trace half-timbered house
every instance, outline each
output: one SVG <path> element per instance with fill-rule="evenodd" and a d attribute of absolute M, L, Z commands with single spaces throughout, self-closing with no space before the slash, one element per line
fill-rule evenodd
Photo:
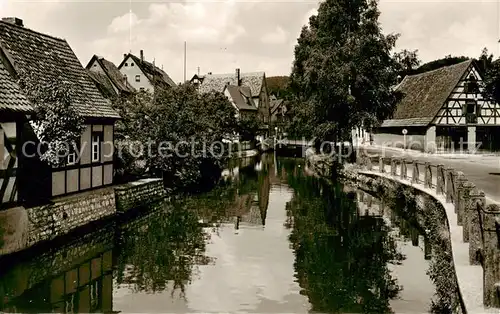
<path fill-rule="evenodd" d="M 135 92 L 135 89 L 128 83 L 127 79 L 119 70 L 114 63 L 100 56 L 94 55 L 87 64 L 86 69 L 89 75 L 103 95 L 103 96 L 111 99 L 120 96 L 127 96 Z"/>
<path fill-rule="evenodd" d="M 476 64 L 472 59 L 463 62 L 431 71 L 415 75 L 406 76 L 395 89 L 403 93 L 403 98 L 398 104 L 392 119 L 386 120 L 374 131 L 374 143 L 381 145 L 389 145 L 397 143 L 401 146 L 405 143 L 408 148 L 429 151 L 459 149 L 475 150 L 476 148 L 488 150 L 496 150 L 500 148 L 500 108 L 499 104 L 484 98 L 481 93 L 481 75 Z M 402 136 L 405 129 L 406 137 Z"/>
<path fill-rule="evenodd" d="M 71 85 L 73 91 L 72 103 L 78 114 L 85 118 L 86 128 L 80 138 L 78 150 L 70 153 L 64 166 L 54 168 L 39 160 L 37 131 L 32 128 L 30 123 L 24 123 L 23 128 L 23 142 L 28 142 L 32 145 L 25 145 L 22 156 L 22 168 L 25 175 L 20 178 L 19 184 L 23 186 L 21 198 L 25 203 L 45 201 L 51 198 L 101 187 L 113 184 L 113 170 L 114 122 L 120 118 L 117 112 L 111 107 L 110 101 L 104 98 L 96 87 L 70 47 L 65 40 L 40 33 L 24 27 L 22 20 L 15 18 L 4 18 L 0 23 L 0 54 L 2 61 L 11 72 L 11 77 L 20 78 L 24 75 L 31 75 L 32 80 L 41 84 L 52 81 L 63 81 Z"/>
<path fill-rule="evenodd" d="M 19 180 L 18 179 L 20 174 L 18 170 L 19 166 L 18 158 L 21 154 L 22 144 L 22 127 L 26 119 L 26 115 L 32 111 L 32 107 L 27 99 L 21 92 L 19 87 L 5 67 L 0 59 L 0 208 L 11 207 L 17 205 L 18 201 Z"/>

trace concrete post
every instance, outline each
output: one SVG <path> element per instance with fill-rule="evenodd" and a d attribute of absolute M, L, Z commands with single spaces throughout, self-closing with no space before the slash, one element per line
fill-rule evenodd
<path fill-rule="evenodd" d="M 463 241 L 467 243 L 469 242 L 469 234 L 470 228 L 469 230 L 470 221 L 471 217 L 470 212 L 475 205 L 476 198 L 479 196 L 479 192 L 476 189 L 475 185 L 469 189 L 468 193 L 465 194 L 465 205 L 464 210 L 462 214 L 463 238 Z"/>
<path fill-rule="evenodd" d="M 489 205 L 483 215 L 483 224 L 482 226 L 484 238 L 483 247 L 483 302 L 485 306 L 500 308 L 500 260 L 499 240 L 500 232 L 500 206 L 496 205 Z"/>
<path fill-rule="evenodd" d="M 412 183 L 418 183 L 419 179 L 419 174 L 418 161 L 414 160 L 413 162 L 412 177 Z"/>
<path fill-rule="evenodd" d="M 457 172 L 452 168 L 447 167 L 445 170 L 445 181 L 446 201 L 448 203 L 455 203 L 456 201 L 456 184 Z"/>
<path fill-rule="evenodd" d="M 402 180 L 406 180 L 407 178 L 407 165 L 408 161 L 403 158 L 401 160 L 401 172 L 400 177 Z"/>
<path fill-rule="evenodd" d="M 467 212 L 467 219 L 469 230 L 468 234 L 469 240 L 469 263 L 472 265 L 480 265 L 482 252 L 483 251 L 482 244 L 482 237 L 481 222 L 482 218 L 481 216 L 485 209 L 486 200 L 484 192 L 474 189 L 471 195 L 470 207 Z"/>
<path fill-rule="evenodd" d="M 425 162 L 424 170 L 425 168 L 424 177 L 424 187 L 428 188 L 432 188 L 432 174 L 431 167 L 429 162 Z"/>
<path fill-rule="evenodd" d="M 463 219 L 464 221 L 464 217 L 467 207 L 467 202 L 469 201 L 470 195 L 471 190 L 475 187 L 475 185 L 471 183 L 464 178 L 459 183 L 457 197 L 456 211 L 457 215 L 457 224 L 460 226 L 464 226 Z"/>
<path fill-rule="evenodd" d="M 384 157 L 380 156 L 382 157 L 379 157 L 379 169 L 380 173 L 384 173 L 385 172 Z"/>
<path fill-rule="evenodd" d="M 366 170 L 371 171 L 373 170 L 373 167 L 371 158 L 368 156 L 366 156 Z"/>
<path fill-rule="evenodd" d="M 392 157 L 391 160 L 391 174 L 392 176 L 396 176 L 397 172 L 397 165 L 399 161 L 399 159 L 394 157 Z"/>
<path fill-rule="evenodd" d="M 467 148 L 469 152 L 475 152 L 476 144 L 476 127 L 474 126 L 468 126 L 467 143 Z"/>
<path fill-rule="evenodd" d="M 443 164 L 439 164 L 437 167 L 437 171 L 436 176 L 437 174 L 436 187 L 436 193 L 439 194 L 444 194 L 445 188 L 445 175 L 444 166 Z"/>
<path fill-rule="evenodd" d="M 429 233 L 427 229 L 426 232 L 427 233 L 424 238 L 424 259 L 426 260 L 430 260 L 432 257 L 432 246 L 430 242 L 430 240 L 428 234 Z"/>

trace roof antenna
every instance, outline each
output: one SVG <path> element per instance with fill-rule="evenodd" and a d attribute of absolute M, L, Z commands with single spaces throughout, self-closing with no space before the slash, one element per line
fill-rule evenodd
<path fill-rule="evenodd" d="M 131 51 L 132 45 L 132 0 L 129 0 L 129 53 L 132 53 L 132 49 Z"/>

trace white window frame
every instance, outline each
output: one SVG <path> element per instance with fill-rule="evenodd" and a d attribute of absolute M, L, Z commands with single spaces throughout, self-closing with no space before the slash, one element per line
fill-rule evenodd
<path fill-rule="evenodd" d="M 92 141 L 91 148 L 91 154 L 92 154 L 91 158 L 92 162 L 99 162 L 101 158 L 100 157 L 101 152 L 100 151 L 101 136 L 98 134 L 93 134 L 91 140 Z M 97 138 L 97 142 L 93 140 L 96 138 Z M 94 157 L 98 156 L 97 157 L 97 158 Z M 97 156 L 96 154 L 97 152 Z"/>
<path fill-rule="evenodd" d="M 68 165 L 72 165 L 76 164 L 76 152 L 72 151 L 74 152 L 69 153 L 67 157 L 67 163 Z"/>
<path fill-rule="evenodd" d="M 140 78 L 141 78 L 140 74 L 136 74 L 138 75 L 135 75 L 135 82 L 140 82 Z"/>

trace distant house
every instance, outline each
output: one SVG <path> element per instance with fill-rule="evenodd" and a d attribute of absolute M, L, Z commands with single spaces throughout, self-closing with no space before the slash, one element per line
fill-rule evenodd
<path fill-rule="evenodd" d="M 54 80 L 62 80 L 69 84 L 73 87 L 73 104 L 77 112 L 85 118 L 86 128 L 82 135 L 79 143 L 81 154 L 80 159 L 76 152 L 71 153 L 62 167 L 51 167 L 39 160 L 36 145 L 39 141 L 32 127 L 27 122 L 23 126 L 22 131 L 18 128 L 16 132 L 20 133 L 24 141 L 33 141 L 33 145 L 26 145 L 25 150 L 20 156 L 22 167 L 22 171 L 19 178 L 18 186 L 23 187 L 19 191 L 19 198 L 25 202 L 38 202 L 49 198 L 102 187 L 113 183 L 113 166 L 114 122 L 121 117 L 111 106 L 110 101 L 104 98 L 94 84 L 69 45 L 65 40 L 47 35 L 25 28 L 22 20 L 15 18 L 4 18 L 0 23 L 0 55 L 5 66 L 10 72 L 11 77 L 19 77 L 30 71 L 34 79 L 41 84 Z M 20 98 L 22 93 L 16 93 Z"/>
<path fill-rule="evenodd" d="M 462 141 L 464 149 L 473 149 L 480 142 L 483 149 L 494 150 L 500 148 L 500 108 L 499 104 L 484 98 L 481 93 L 481 84 L 482 79 L 476 63 L 471 59 L 463 62 L 416 75 L 406 76 L 395 89 L 403 93 L 404 97 L 398 104 L 392 119 L 383 121 L 382 125 L 374 130 L 374 143 L 382 145 L 387 145 L 399 143 L 400 147 L 404 144 L 403 129 L 406 129 L 406 146 L 412 149 L 417 149 L 431 152 L 437 149 L 459 149 Z"/>
<path fill-rule="evenodd" d="M 24 123 L 26 122 L 26 115 L 30 113 L 33 109 L 15 81 L 5 67 L 0 58 L 0 209 L 8 207 L 16 206 L 18 202 L 18 195 L 21 188 L 19 185 L 20 170 L 18 156 L 21 156 L 22 140 L 23 136 L 22 132 Z M 0 46 L 0 54 L 2 50 Z"/>
<path fill-rule="evenodd" d="M 131 86 L 138 91 L 147 90 L 153 92 L 155 87 L 171 87 L 176 86 L 175 82 L 170 78 L 168 74 L 154 64 L 149 62 L 144 59 L 144 53 L 142 49 L 140 52 L 140 58 L 130 53 L 128 54 L 124 54 L 123 60 L 118 67 L 119 71 L 124 75 Z"/>
<path fill-rule="evenodd" d="M 205 75 L 203 75 L 195 74 L 190 80 L 189 82 L 197 88 L 201 85 L 205 77 Z M 209 74 L 211 74 L 210 72 Z"/>
<path fill-rule="evenodd" d="M 271 123 L 272 122 L 282 122 L 286 119 L 287 107 L 286 107 L 283 99 L 277 99 L 273 94 L 270 98 Z"/>
<path fill-rule="evenodd" d="M 125 77 L 118 69 L 115 64 L 99 56 L 94 55 L 87 64 L 86 69 L 97 87 L 106 98 L 115 98 L 121 95 L 125 96 L 134 93 L 135 89 L 130 85 Z"/>
<path fill-rule="evenodd" d="M 262 121 L 267 125 L 270 121 L 270 104 L 266 80 L 265 72 L 241 73 L 239 67 L 234 74 L 212 74 L 210 73 L 204 76 L 200 82 L 199 89 L 200 92 L 205 92 L 216 91 L 223 92 L 226 86 L 226 85 L 241 86 L 245 86 L 250 88 L 252 100 L 255 105 L 258 109 L 258 113 Z M 201 78 L 197 77 L 198 81 Z"/>
<path fill-rule="evenodd" d="M 234 107 L 237 113 L 236 114 L 237 119 L 244 118 L 252 116 L 257 116 L 258 109 L 254 103 L 251 94 L 250 88 L 247 86 L 243 86 L 227 85 L 224 89 L 224 93 L 228 98 Z"/>

